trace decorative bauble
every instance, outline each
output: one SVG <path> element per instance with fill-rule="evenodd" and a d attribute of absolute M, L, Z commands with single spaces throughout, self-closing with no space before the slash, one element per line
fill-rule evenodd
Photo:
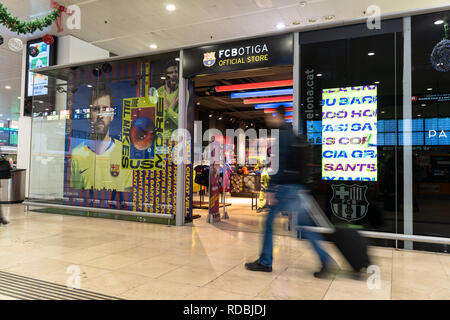
<path fill-rule="evenodd" d="M 92 70 L 92 74 L 96 77 L 100 77 L 101 76 L 103 72 L 102 72 L 101 68 L 97 67 Z"/>
<path fill-rule="evenodd" d="M 1 35 L 0 37 L 0 44 L 1 46 L 4 42 L 4 39 Z"/>
<path fill-rule="evenodd" d="M 52 36 L 48 34 L 43 37 L 43 42 L 47 44 L 48 45 L 52 45 L 54 42 L 55 41 L 53 36 Z"/>
<path fill-rule="evenodd" d="M 110 73 L 112 71 L 112 67 L 111 64 L 107 63 L 104 63 L 102 66 L 102 71 L 106 74 Z"/>
<path fill-rule="evenodd" d="M 433 50 L 430 58 L 433 68 L 441 72 L 449 72 L 450 70 L 450 40 L 444 39 L 435 46 Z"/>
<path fill-rule="evenodd" d="M 22 40 L 21 40 L 17 38 L 11 38 L 8 43 L 8 46 L 10 50 L 17 52 L 19 52 L 23 50 L 23 44 Z"/>
<path fill-rule="evenodd" d="M 30 46 L 28 50 L 28 54 L 32 57 L 36 57 L 38 56 L 40 52 L 38 48 L 34 46 Z"/>

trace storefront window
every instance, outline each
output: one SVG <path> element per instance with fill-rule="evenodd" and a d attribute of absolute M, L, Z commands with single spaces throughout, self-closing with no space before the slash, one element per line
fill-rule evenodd
<path fill-rule="evenodd" d="M 450 11 L 411 17 L 412 43 L 412 89 L 413 99 L 412 108 L 413 126 L 417 132 L 413 136 L 417 136 L 413 151 L 413 226 L 414 234 L 431 236 L 450 237 L 450 216 L 447 209 L 450 203 L 450 67 L 449 63 L 450 55 L 450 40 L 448 28 L 450 21 Z M 444 245 L 436 245 L 416 243 L 413 248 L 440 251 L 448 250 Z"/>
<path fill-rule="evenodd" d="M 33 139 L 30 190 L 30 197 L 37 200 L 53 201 L 59 204 L 74 206 L 112 209 L 174 215 L 176 211 L 176 165 L 172 158 L 172 150 L 176 146 L 171 134 L 178 128 L 179 90 L 179 61 L 177 53 L 157 57 L 145 58 L 62 69 L 49 74 L 51 97 L 46 102 L 47 108 L 43 109 L 38 99 L 34 98 Z"/>

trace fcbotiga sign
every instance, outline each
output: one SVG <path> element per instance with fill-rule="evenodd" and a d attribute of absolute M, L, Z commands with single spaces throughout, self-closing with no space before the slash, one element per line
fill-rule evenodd
<path fill-rule="evenodd" d="M 183 69 L 184 77 L 188 78 L 198 75 L 219 73 L 249 69 L 269 67 L 281 65 L 293 65 L 293 34 L 287 34 L 278 36 L 254 39 L 243 41 L 207 46 L 185 50 L 183 58 Z"/>

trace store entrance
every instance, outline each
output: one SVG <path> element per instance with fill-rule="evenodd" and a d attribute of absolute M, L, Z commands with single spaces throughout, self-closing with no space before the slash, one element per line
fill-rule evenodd
<path fill-rule="evenodd" d="M 267 170 L 270 163 L 270 131 L 266 124 L 265 117 L 275 112 L 278 105 L 283 103 L 287 108 L 287 121 L 292 123 L 293 113 L 293 66 L 288 66 L 273 67 L 240 71 L 193 77 L 196 128 L 194 136 L 194 166 L 193 205 L 194 225 L 209 223 L 210 196 L 216 199 L 210 180 L 211 164 L 211 141 L 219 142 L 221 158 L 219 185 L 219 218 L 213 222 L 217 228 L 239 231 L 254 232 L 262 232 L 268 207 L 264 192 L 270 178 Z M 280 215 L 273 226 L 277 233 L 287 233 L 288 216 Z M 245 138 L 237 134 L 239 129 L 246 133 Z M 227 130 L 236 133 L 232 138 Z M 256 133 L 256 140 L 251 136 L 252 132 Z"/>

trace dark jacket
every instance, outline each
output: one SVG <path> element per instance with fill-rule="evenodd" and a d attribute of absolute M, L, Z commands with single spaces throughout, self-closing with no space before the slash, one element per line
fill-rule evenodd
<path fill-rule="evenodd" d="M 269 186 L 268 190 L 272 193 L 277 185 L 288 184 L 293 184 L 308 185 L 311 181 L 311 169 L 308 165 L 312 163 L 312 151 L 310 146 L 303 135 L 295 135 L 291 125 L 287 124 L 283 124 L 279 129 L 279 149 L 278 156 L 273 154 L 272 162 L 278 160 L 279 165 L 278 172 L 270 177 Z M 274 148 L 272 146 L 272 152 L 276 153 Z"/>

